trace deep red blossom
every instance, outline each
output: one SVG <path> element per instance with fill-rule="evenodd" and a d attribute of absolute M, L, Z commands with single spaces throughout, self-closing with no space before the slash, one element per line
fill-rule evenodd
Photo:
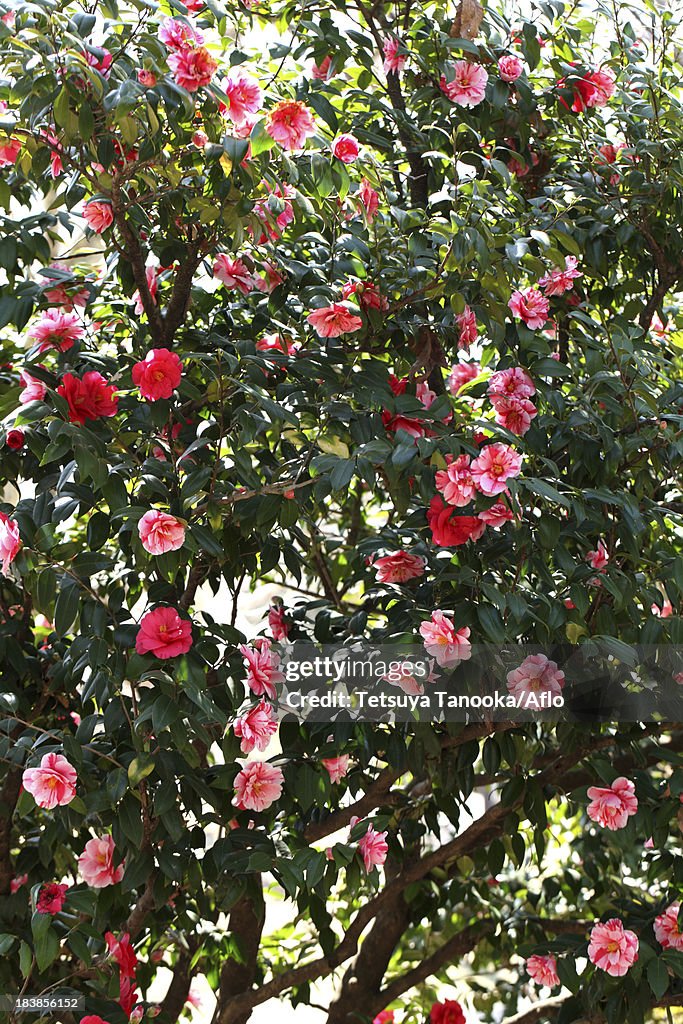
<path fill-rule="evenodd" d="M 455 513 L 453 507 L 446 504 L 440 495 L 436 495 L 432 498 L 427 514 L 427 518 L 434 542 L 440 546 L 449 547 L 460 546 L 470 540 L 479 540 L 486 528 L 486 524 L 475 516 L 463 516 Z"/>
<path fill-rule="evenodd" d="M 116 394 L 116 386 L 110 384 L 97 371 L 87 371 L 81 379 L 70 373 L 65 374 L 56 392 L 67 400 L 70 421 L 83 424 L 87 421 L 116 415 L 118 408 L 118 398 Z"/>

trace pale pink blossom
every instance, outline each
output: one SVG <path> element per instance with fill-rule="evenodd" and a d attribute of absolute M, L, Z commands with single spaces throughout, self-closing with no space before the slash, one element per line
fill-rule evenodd
<path fill-rule="evenodd" d="M 507 521 L 513 520 L 515 516 L 511 509 L 502 501 L 498 500 L 489 508 L 480 512 L 477 516 L 482 522 L 496 530 L 500 529 Z"/>
<path fill-rule="evenodd" d="M 239 290 L 244 296 L 257 288 L 255 277 L 239 257 L 232 259 L 224 254 L 218 254 L 213 266 L 213 276 L 219 280 L 226 288 Z"/>
<path fill-rule="evenodd" d="M 303 148 L 308 137 L 315 133 L 315 122 L 311 111 L 302 101 L 284 100 L 275 105 L 266 117 L 266 132 L 288 151 L 293 151 Z"/>
<path fill-rule="evenodd" d="M 446 385 L 451 394 L 457 396 L 462 388 L 470 381 L 476 378 L 481 372 L 481 368 L 479 364 L 475 362 L 462 362 L 454 364 L 446 381 Z"/>
<path fill-rule="evenodd" d="M 544 654 L 527 656 L 518 668 L 508 673 L 507 678 L 507 688 L 510 694 L 517 697 L 533 694 L 543 694 L 547 693 L 557 697 L 561 694 L 565 681 L 565 676 L 554 661 L 549 660 Z"/>
<path fill-rule="evenodd" d="M 350 755 L 341 755 L 333 758 L 322 758 L 321 762 L 328 772 L 332 783 L 338 783 L 341 779 L 345 777 L 349 769 Z"/>
<path fill-rule="evenodd" d="M 185 541 L 185 525 L 175 517 L 159 510 L 153 509 L 145 513 L 138 522 L 138 531 L 143 546 L 150 554 L 159 555 L 180 549 Z"/>
<path fill-rule="evenodd" d="M 448 82 L 445 76 L 441 76 L 440 85 L 441 89 L 450 100 L 458 105 L 470 108 L 476 106 L 484 99 L 488 80 L 488 74 L 483 66 L 466 60 L 460 60 L 454 64 L 454 79 Z"/>
<path fill-rule="evenodd" d="M 268 620 L 268 624 L 272 634 L 273 640 L 278 641 L 287 639 L 291 627 L 286 617 L 284 606 L 280 603 L 274 603 L 269 607 Z"/>
<path fill-rule="evenodd" d="M 664 913 L 658 915 L 655 919 L 653 928 L 656 939 L 664 949 L 674 949 L 679 951 L 683 951 L 683 933 L 679 930 L 678 919 L 680 904 L 678 901 L 669 906 Z"/>
<path fill-rule="evenodd" d="M 399 51 L 402 47 L 401 43 L 396 37 L 390 36 L 383 41 L 383 54 L 384 58 L 383 69 L 385 74 L 393 73 L 397 75 L 401 73 L 406 63 L 408 56 L 404 47 L 400 53 Z"/>
<path fill-rule="evenodd" d="M 20 376 L 24 387 L 19 396 L 20 403 L 25 404 L 34 401 L 41 401 L 45 396 L 47 389 L 45 384 L 41 381 L 34 378 L 25 370 L 20 370 Z"/>
<path fill-rule="evenodd" d="M 2 573 L 7 576 L 10 565 L 14 560 L 22 546 L 22 542 L 20 537 L 18 524 L 10 518 L 4 513 L 0 511 L 0 559 L 2 563 Z"/>
<path fill-rule="evenodd" d="M 469 351 L 469 347 L 478 339 L 478 333 L 476 315 L 470 307 L 466 305 L 463 311 L 455 317 L 455 322 L 459 329 L 458 348 L 462 350 Z"/>
<path fill-rule="evenodd" d="M 342 303 L 335 302 L 329 306 L 316 309 L 307 315 L 307 319 L 321 337 L 338 337 L 343 334 L 354 332 L 362 328 L 363 322 L 361 318 L 348 310 Z"/>
<path fill-rule="evenodd" d="M 673 613 L 673 607 L 670 601 L 666 595 L 662 595 L 662 604 L 661 608 L 657 603 L 652 603 L 651 608 L 652 614 L 661 618 L 669 618 Z"/>
<path fill-rule="evenodd" d="M 331 145 L 331 150 L 334 156 L 347 165 L 355 161 L 359 155 L 360 149 L 357 139 L 352 135 L 348 133 L 342 133 L 335 138 Z"/>
<path fill-rule="evenodd" d="M 527 372 L 522 367 L 513 367 L 493 373 L 489 381 L 487 392 L 493 402 L 498 398 L 506 398 L 527 399 L 532 397 L 536 391 L 535 385 Z"/>
<path fill-rule="evenodd" d="M 263 105 L 263 94 L 258 81 L 240 65 L 231 69 L 222 83 L 222 89 L 228 97 L 229 101 L 227 116 L 236 125 L 242 125 L 250 115 L 256 114 Z"/>
<path fill-rule="evenodd" d="M 103 888 L 120 882 L 123 876 L 124 868 L 123 863 L 115 868 L 114 863 L 115 845 L 112 836 L 107 834 L 101 838 L 90 839 L 86 844 L 83 852 L 78 859 L 78 865 L 81 876 L 87 884 L 94 888 Z"/>
<path fill-rule="evenodd" d="M 233 727 L 236 736 L 241 739 L 241 752 L 248 755 L 255 749 L 264 752 L 272 737 L 277 731 L 277 722 L 274 715 L 273 707 L 263 697 L 260 702 L 238 718 L 236 720 Z"/>
<path fill-rule="evenodd" d="M 522 462 L 522 455 L 516 452 L 510 446 L 500 443 L 494 443 L 484 447 L 477 458 L 471 464 L 470 470 L 477 489 L 487 496 L 494 496 L 507 491 L 506 481 L 519 475 Z"/>
<path fill-rule="evenodd" d="M 42 313 L 39 320 L 27 332 L 29 338 L 37 343 L 39 352 L 43 353 L 52 347 L 63 353 L 71 348 L 76 341 L 83 337 L 85 331 L 76 313 L 70 312 L 64 312 L 57 308 L 50 308 Z"/>
<path fill-rule="evenodd" d="M 574 281 L 583 275 L 577 268 L 579 260 L 574 256 L 565 256 L 565 269 L 556 267 L 538 280 L 538 287 L 542 288 L 546 297 L 558 296 L 572 290 Z"/>
<path fill-rule="evenodd" d="M 167 17 L 162 21 L 157 33 L 160 41 L 172 50 L 178 50 L 190 45 L 202 45 L 204 41 L 203 34 L 189 22 L 183 19 Z"/>
<path fill-rule="evenodd" d="M 256 642 L 252 648 L 246 645 L 240 645 L 239 650 L 245 660 L 247 671 L 247 683 L 251 691 L 257 696 L 264 695 L 271 699 L 275 699 L 277 694 L 276 686 L 284 681 L 284 676 L 279 670 L 279 659 L 276 653 L 271 650 L 271 644 L 269 640 L 263 639 Z"/>
<path fill-rule="evenodd" d="M 281 796 L 284 779 L 281 769 L 261 761 L 248 763 L 238 774 L 235 779 L 235 797 L 232 803 L 242 810 L 247 809 L 260 812 L 267 809 Z"/>
<path fill-rule="evenodd" d="M 548 320 L 549 306 L 549 300 L 535 287 L 530 287 L 526 289 L 514 291 L 508 303 L 509 307 L 516 318 L 522 320 L 530 329 L 534 330 L 542 328 Z"/>
<path fill-rule="evenodd" d="M 558 985 L 560 981 L 557 971 L 557 964 L 555 955 L 535 955 L 531 956 L 527 959 L 525 964 L 527 972 L 532 979 L 539 984 L 547 987 L 552 988 Z"/>
<path fill-rule="evenodd" d="M 619 830 L 625 827 L 629 817 L 637 813 L 638 805 L 634 783 L 624 777 L 619 777 L 608 787 L 589 787 L 587 794 L 590 802 L 587 807 L 587 813 L 589 818 L 611 831 Z"/>
<path fill-rule="evenodd" d="M 110 227 L 113 222 L 113 211 L 112 204 L 107 201 L 94 200 L 87 203 L 83 210 L 83 217 L 89 228 L 95 232 L 100 234 Z"/>
<path fill-rule="evenodd" d="M 61 754 L 49 753 L 43 756 L 38 767 L 25 769 L 22 778 L 23 787 L 33 796 L 36 803 L 40 808 L 51 809 L 69 804 L 74 798 L 76 793 L 77 771 Z"/>
<path fill-rule="evenodd" d="M 358 846 L 362 856 L 366 872 L 368 873 L 375 867 L 381 867 L 384 863 L 386 859 L 388 851 L 388 846 L 386 842 L 387 832 L 376 832 L 370 824 L 366 833 L 359 841 Z"/>
<path fill-rule="evenodd" d="M 158 276 L 159 278 L 158 268 L 154 266 L 147 266 L 145 273 L 148 290 L 153 303 L 156 304 L 156 298 L 158 290 Z M 137 317 L 144 313 L 144 308 L 139 290 L 136 290 L 133 296 L 135 303 L 134 311 Z"/>
<path fill-rule="evenodd" d="M 604 572 L 609 560 L 609 555 L 604 542 L 600 540 L 597 546 L 597 550 L 588 552 L 586 556 L 586 561 L 590 564 L 592 568 L 600 572 Z"/>
<path fill-rule="evenodd" d="M 462 454 L 451 461 L 446 470 L 441 470 L 436 473 L 435 481 L 437 489 L 442 493 L 445 500 L 449 505 L 457 507 L 464 507 L 474 498 L 476 490 L 475 483 L 471 473 L 471 459 L 467 454 Z"/>
<path fill-rule="evenodd" d="M 431 619 L 423 621 L 420 625 L 419 631 L 423 639 L 425 649 L 429 655 L 434 657 L 438 665 L 443 668 L 450 668 L 471 657 L 470 630 L 467 626 L 456 630 L 452 619 L 442 611 L 438 609 L 432 612 Z"/>
<path fill-rule="evenodd" d="M 637 935 L 632 931 L 625 929 L 622 922 L 615 918 L 603 923 L 596 924 L 591 931 L 588 949 L 588 956 L 591 962 L 610 975 L 616 977 L 623 977 L 632 965 L 638 960 L 639 943 Z"/>
<path fill-rule="evenodd" d="M 425 570 L 425 560 L 420 556 L 414 555 L 404 551 L 398 551 L 377 559 L 374 563 L 378 583 L 403 583 L 422 576 Z"/>
<path fill-rule="evenodd" d="M 497 398 L 494 403 L 495 415 L 495 422 L 512 433 L 522 436 L 529 430 L 532 420 L 537 414 L 537 410 L 533 403 L 527 399 L 505 398 Z"/>
<path fill-rule="evenodd" d="M 522 61 L 515 55 L 505 55 L 498 59 L 498 68 L 501 79 L 507 83 L 511 83 L 517 80 L 522 74 L 524 69 Z"/>

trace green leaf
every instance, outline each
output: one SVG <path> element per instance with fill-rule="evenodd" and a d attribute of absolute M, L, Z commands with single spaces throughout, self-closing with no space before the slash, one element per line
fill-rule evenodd
<path fill-rule="evenodd" d="M 63 578 L 60 591 L 55 604 L 54 624 L 56 633 L 62 637 L 68 633 L 78 614 L 80 591 L 78 585 L 73 582 Z"/>
<path fill-rule="evenodd" d="M 670 977 L 666 966 L 661 959 L 652 959 L 647 965 L 646 973 L 648 982 L 655 997 L 658 1001 L 662 997 L 669 987 Z"/>

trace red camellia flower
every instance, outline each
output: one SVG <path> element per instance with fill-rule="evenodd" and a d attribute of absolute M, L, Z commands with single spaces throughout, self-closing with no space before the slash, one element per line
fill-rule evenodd
<path fill-rule="evenodd" d="M 304 146 L 306 139 L 315 132 L 315 123 L 310 109 L 303 102 L 286 100 L 277 103 L 269 113 L 266 120 L 266 132 L 286 149 L 292 151 L 300 149 Z"/>
<path fill-rule="evenodd" d="M 166 349 L 151 349 L 147 354 L 144 360 L 135 364 L 132 370 L 132 382 L 139 387 L 142 397 L 150 401 L 170 398 L 174 390 L 180 384 L 183 364 L 179 357 L 174 353 Z"/>
<path fill-rule="evenodd" d="M 23 431 L 17 428 L 7 430 L 6 439 L 6 443 L 9 448 L 13 450 L 19 450 L 24 446 L 25 440 L 25 436 Z"/>
<path fill-rule="evenodd" d="M 46 883 L 40 888 L 36 904 L 36 909 L 39 914 L 48 914 L 53 916 L 61 911 L 65 901 L 67 891 L 69 887 L 67 884 L 55 883 Z"/>
<path fill-rule="evenodd" d="M 440 546 L 448 547 L 459 546 L 470 540 L 480 539 L 487 525 L 476 516 L 461 516 L 454 514 L 454 509 L 445 503 L 440 495 L 436 495 L 432 498 L 427 514 L 428 523 L 435 543 Z"/>
<path fill-rule="evenodd" d="M 430 1024 L 466 1024 L 466 1019 L 459 1003 L 454 1000 L 445 1000 L 445 1001 L 433 1004 L 430 1013 Z"/>
<path fill-rule="evenodd" d="M 97 371 L 87 371 L 81 379 L 70 373 L 65 374 L 57 390 L 58 394 L 65 398 L 68 404 L 70 421 L 83 424 L 88 420 L 94 420 L 104 417 L 110 417 L 116 415 L 118 407 L 118 400 L 115 385 L 110 385 Z"/>
<path fill-rule="evenodd" d="M 218 62 L 214 59 L 206 48 L 202 46 L 186 46 L 168 55 L 168 62 L 177 84 L 189 92 L 195 92 L 201 87 L 208 85 L 218 67 Z"/>
<path fill-rule="evenodd" d="M 332 143 L 331 148 L 333 155 L 343 162 L 348 164 L 353 162 L 357 159 L 360 149 L 358 142 L 352 134 L 345 133 L 336 137 Z"/>
<path fill-rule="evenodd" d="M 150 653 L 161 659 L 173 658 L 188 652 L 192 646 L 192 621 L 182 618 L 176 609 L 168 607 L 160 607 L 149 612 L 142 618 L 136 640 L 136 651 L 140 654 Z"/>

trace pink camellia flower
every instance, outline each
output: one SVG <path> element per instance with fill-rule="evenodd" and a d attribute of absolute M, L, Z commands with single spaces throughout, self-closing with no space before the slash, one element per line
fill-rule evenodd
<path fill-rule="evenodd" d="M 495 372 L 490 378 L 487 391 L 493 403 L 499 398 L 506 398 L 527 399 L 532 397 L 537 391 L 531 378 L 522 367 L 512 367 L 507 369 Z"/>
<path fill-rule="evenodd" d="M 25 442 L 25 434 L 21 429 L 16 428 L 12 429 L 9 429 L 6 434 L 5 442 L 8 448 L 17 451 L 23 447 Z"/>
<path fill-rule="evenodd" d="M 87 203 L 83 210 L 83 217 L 90 229 L 97 233 L 101 233 L 110 227 L 113 222 L 113 210 L 111 202 L 94 200 Z"/>
<path fill-rule="evenodd" d="M 463 454 L 450 462 L 446 470 L 441 470 L 436 473 L 435 481 L 437 489 L 442 493 L 445 500 L 450 506 L 463 507 L 470 503 L 476 492 L 475 484 L 470 471 L 471 461 L 469 455 Z M 452 455 L 447 458 L 452 459 Z"/>
<path fill-rule="evenodd" d="M 507 674 L 507 688 L 510 694 L 516 697 L 532 694 L 543 694 L 560 695 L 565 683 L 565 676 L 554 661 L 550 661 L 546 656 L 541 654 L 528 656 L 517 669 Z"/>
<path fill-rule="evenodd" d="M 394 1024 L 394 1011 L 388 1010 L 383 1010 L 374 1018 L 372 1024 Z"/>
<path fill-rule="evenodd" d="M 292 151 L 303 148 L 308 137 L 315 133 L 315 123 L 311 110 L 301 101 L 285 100 L 276 104 L 268 114 L 266 120 L 266 130 L 268 134 L 287 150 Z"/>
<path fill-rule="evenodd" d="M 87 63 L 105 77 L 108 77 L 113 59 L 111 52 L 104 48 L 97 48 L 97 53 L 86 51 L 84 55 Z"/>
<path fill-rule="evenodd" d="M 53 809 L 58 806 L 65 806 L 73 800 L 76 794 L 77 771 L 61 754 L 49 753 L 43 756 L 38 767 L 25 769 L 22 776 L 22 782 L 25 789 L 33 796 L 36 803 L 40 808 Z"/>
<path fill-rule="evenodd" d="M 441 75 L 440 86 L 445 95 L 453 102 L 458 105 L 470 108 L 479 104 L 485 97 L 485 93 L 488 80 L 488 74 L 483 66 L 466 60 L 460 60 L 454 64 L 454 77 L 452 81 L 447 81 L 445 76 Z"/>
<path fill-rule="evenodd" d="M 479 513 L 478 518 L 488 526 L 490 526 L 494 529 L 500 529 L 506 522 L 514 519 L 515 517 L 511 509 L 502 501 L 497 501 L 489 508 Z"/>
<path fill-rule="evenodd" d="M 329 306 L 314 310 L 307 315 L 307 319 L 314 328 L 320 337 L 338 337 L 343 334 L 354 332 L 362 328 L 363 322 L 360 317 L 350 312 L 342 303 L 335 302 Z"/>
<path fill-rule="evenodd" d="M 317 80 L 326 81 L 334 75 L 331 71 L 332 59 L 330 55 L 328 55 L 321 61 L 320 65 L 314 62 L 311 71 L 312 77 Z"/>
<path fill-rule="evenodd" d="M 574 256 L 565 256 L 565 269 L 556 267 L 547 274 L 540 278 L 537 287 L 542 288 L 546 297 L 558 296 L 572 290 L 574 280 L 582 277 L 582 273 L 577 269 L 578 259 Z"/>
<path fill-rule="evenodd" d="M 9 568 L 22 546 L 22 542 L 20 538 L 18 525 L 4 513 L 0 511 L 0 558 L 2 562 L 2 573 L 6 576 Z"/>
<path fill-rule="evenodd" d="M 403 583 L 422 576 L 425 570 L 425 560 L 420 556 L 414 555 L 404 551 L 398 551 L 376 559 L 373 566 L 376 572 L 377 583 Z"/>
<path fill-rule="evenodd" d="M 364 862 L 366 873 L 368 873 L 375 867 L 381 867 L 384 863 L 386 859 L 388 851 L 388 846 L 386 842 L 386 838 L 387 832 L 378 832 L 369 824 L 367 831 L 363 837 L 359 840 L 358 846 Z"/>
<path fill-rule="evenodd" d="M 152 555 L 159 555 L 171 551 L 179 550 L 183 546 L 185 539 L 185 526 L 175 517 L 159 510 L 153 509 L 145 513 L 138 522 L 138 531 L 144 549 Z"/>
<path fill-rule="evenodd" d="M 137 653 L 143 655 L 149 653 L 160 659 L 168 659 L 187 653 L 192 646 L 192 622 L 181 617 L 176 609 L 169 607 L 159 607 L 145 614 L 141 620 L 135 643 Z"/>
<path fill-rule="evenodd" d="M 146 88 L 151 88 L 155 86 L 157 81 L 156 75 L 150 70 L 142 68 L 137 71 L 137 78 L 139 83 Z"/>
<path fill-rule="evenodd" d="M 372 282 L 348 281 L 343 285 L 342 292 L 343 299 L 347 299 L 354 298 L 364 310 L 374 309 L 380 311 L 388 309 L 388 303 L 386 299 L 381 293 L 377 285 Z"/>
<path fill-rule="evenodd" d="M 585 99 L 585 105 L 590 108 L 595 107 L 597 108 L 605 106 L 614 93 L 615 89 L 615 77 L 613 72 L 608 68 L 600 68 L 586 76 L 586 80 L 592 88 L 592 93 Z"/>
<path fill-rule="evenodd" d="M 635 784 L 624 777 L 619 777 L 608 787 L 590 787 L 587 791 L 587 795 L 590 801 L 587 808 L 588 817 L 592 820 L 611 831 L 620 830 L 626 826 L 629 816 L 636 815 L 638 808 L 638 801 L 635 795 Z"/>
<path fill-rule="evenodd" d="M 284 779 L 281 769 L 263 762 L 258 761 L 247 764 L 238 774 L 235 779 L 235 797 L 232 803 L 242 810 L 265 811 L 281 796 Z"/>
<path fill-rule="evenodd" d="M 475 516 L 459 516 L 455 514 L 453 507 L 445 503 L 440 495 L 435 495 L 432 499 L 426 515 L 434 543 L 440 546 L 449 547 L 460 546 L 471 540 L 476 541 L 482 536 L 485 530 L 485 524 Z"/>
<path fill-rule="evenodd" d="M 115 845 L 112 836 L 108 834 L 102 837 L 90 839 L 86 844 L 83 852 L 78 859 L 79 870 L 82 877 L 87 884 L 94 888 L 103 888 L 121 881 L 124 871 L 124 865 L 114 866 Z"/>
<path fill-rule="evenodd" d="M 665 912 L 655 918 L 654 925 L 654 933 L 657 940 L 665 950 L 671 948 L 679 951 L 683 951 L 683 933 L 679 930 L 678 921 L 678 915 L 680 907 L 680 902 L 675 902 L 668 907 Z"/>
<path fill-rule="evenodd" d="M 237 126 L 244 124 L 249 115 L 255 115 L 263 105 L 263 94 L 257 79 L 248 73 L 244 67 L 238 66 L 231 69 L 222 83 L 222 89 L 229 98 L 229 106 L 227 112 L 228 118 Z"/>
<path fill-rule="evenodd" d="M 286 640 L 290 630 L 290 625 L 286 618 L 284 606 L 280 603 L 272 603 L 269 609 L 268 618 L 268 625 L 272 634 L 273 640 L 277 641 Z"/>
<path fill-rule="evenodd" d="M 158 37 L 170 50 L 178 50 L 193 45 L 199 46 L 203 44 L 204 40 L 203 34 L 187 21 L 180 18 L 167 17 L 162 21 L 158 31 Z"/>
<path fill-rule="evenodd" d="M 334 156 L 346 164 L 350 164 L 356 160 L 360 151 L 359 143 L 355 137 L 348 133 L 342 133 L 335 138 L 331 145 L 331 150 Z"/>
<path fill-rule="evenodd" d="M 596 924 L 591 931 L 588 949 L 588 957 L 593 964 L 610 975 L 616 977 L 623 977 L 638 958 L 639 942 L 637 935 L 632 931 L 625 929 L 622 922 L 615 918 L 605 922 Z"/>
<path fill-rule="evenodd" d="M 28 881 L 28 874 L 22 874 L 11 879 L 10 884 L 10 894 L 16 894 Z"/>
<path fill-rule="evenodd" d="M 296 194 L 295 190 L 287 183 L 277 184 L 274 188 L 266 181 L 262 182 L 270 194 L 282 200 L 282 210 L 277 214 L 271 210 L 268 199 L 261 199 L 256 202 L 253 209 L 254 214 L 259 217 L 264 227 L 264 231 L 260 238 L 256 239 L 259 243 L 265 242 L 269 237 L 271 241 L 277 240 L 288 225 L 294 221 L 295 215 L 292 200 Z"/>
<path fill-rule="evenodd" d="M 604 572 L 609 560 L 609 555 L 604 542 L 600 540 L 597 546 L 597 550 L 588 552 L 586 556 L 586 560 L 591 566 L 591 567 L 599 572 Z"/>
<path fill-rule="evenodd" d="M 402 71 L 408 58 L 408 55 L 403 48 L 403 52 L 398 52 L 403 44 L 395 37 L 389 37 L 383 41 L 383 57 L 384 55 L 383 69 L 385 74 L 394 74 L 399 75 Z"/>
<path fill-rule="evenodd" d="M 527 959 L 525 964 L 527 972 L 534 981 L 549 988 L 553 988 L 560 983 L 559 976 L 557 972 L 557 964 L 555 955 L 533 955 Z"/>
<path fill-rule="evenodd" d="M 521 60 L 516 55 L 504 55 L 498 61 L 498 68 L 501 79 L 507 83 L 511 83 L 515 81 L 522 75 L 524 68 Z"/>
<path fill-rule="evenodd" d="M 147 266 L 145 273 L 148 291 L 152 300 L 156 305 L 156 298 L 158 290 L 158 279 L 159 275 L 158 268 L 154 266 Z M 135 303 L 134 313 L 138 316 L 143 315 L 144 307 L 139 290 L 136 290 L 133 296 Z"/>
<path fill-rule="evenodd" d="M 263 697 L 260 702 L 243 715 L 236 719 L 233 726 L 235 735 L 241 739 L 241 752 L 248 755 L 255 749 L 264 752 L 272 737 L 277 731 L 277 724 L 272 707 Z"/>
<path fill-rule="evenodd" d="M 332 758 L 322 758 L 321 762 L 328 772 L 332 783 L 338 783 L 341 779 L 345 777 L 349 769 L 350 755 L 342 755 Z"/>
<path fill-rule="evenodd" d="M 522 320 L 530 329 L 535 330 L 543 327 L 548 320 L 549 306 L 549 300 L 535 287 L 530 287 L 526 289 L 514 291 L 508 303 L 509 307 L 516 318 Z"/>
<path fill-rule="evenodd" d="M 432 612 L 431 619 L 423 621 L 419 628 L 427 653 L 434 658 L 439 666 L 443 668 L 450 668 L 471 657 L 470 630 L 467 626 L 456 631 L 453 621 L 442 611 L 438 609 Z"/>
<path fill-rule="evenodd" d="M 673 607 L 667 596 L 662 595 L 662 604 L 661 608 L 657 603 L 652 603 L 651 608 L 652 615 L 662 618 L 669 618 L 673 613 Z"/>
<path fill-rule="evenodd" d="M 218 62 L 214 59 L 206 48 L 201 46 L 188 46 L 171 53 L 168 58 L 168 64 L 172 71 L 176 84 L 190 92 L 195 92 L 200 88 L 208 85 L 218 67 Z"/>
<path fill-rule="evenodd" d="M 372 187 L 367 179 L 363 177 L 358 193 L 358 197 L 364 209 L 367 222 L 371 224 L 377 214 L 379 207 L 379 195 Z"/>
<path fill-rule="evenodd" d="M 484 447 L 477 458 L 471 464 L 470 470 L 477 489 L 488 497 L 507 492 L 506 480 L 519 476 L 522 462 L 522 455 L 514 451 L 510 446 L 500 443 L 494 443 Z"/>
<path fill-rule="evenodd" d="M 469 351 L 469 347 L 478 339 L 478 333 L 476 315 L 467 304 L 462 312 L 455 317 L 455 322 L 459 329 L 458 349 Z"/>
<path fill-rule="evenodd" d="M 62 910 L 69 887 L 67 884 L 59 883 L 46 883 L 41 886 L 39 891 L 36 903 L 36 911 L 41 914 L 48 914 L 52 916 L 56 915 Z"/>
<path fill-rule="evenodd" d="M 96 420 L 103 417 L 112 417 L 118 413 L 118 398 L 116 394 L 116 386 L 109 384 L 97 371 L 87 371 L 81 379 L 69 373 L 65 374 L 56 390 L 58 394 L 67 400 L 70 421 L 83 424 L 88 420 Z"/>
<path fill-rule="evenodd" d="M 537 414 L 537 408 L 528 399 L 506 398 L 499 398 L 494 402 L 495 416 L 495 422 L 512 433 L 522 436 L 529 430 L 532 420 Z"/>
<path fill-rule="evenodd" d="M 284 676 L 279 670 L 279 659 L 276 653 L 271 650 L 271 644 L 269 640 L 263 639 L 255 642 L 254 647 L 240 644 L 239 649 L 245 660 L 247 671 L 247 683 L 251 691 L 257 696 L 264 695 L 271 699 L 275 699 L 277 695 L 276 685 L 284 681 Z"/>
<path fill-rule="evenodd" d="M 446 385 L 451 394 L 457 396 L 461 389 L 470 381 L 476 378 L 481 372 L 481 368 L 479 364 L 475 362 L 461 362 L 453 366 L 449 375 L 446 381 Z"/>
<path fill-rule="evenodd" d="M 144 360 L 136 363 L 132 369 L 132 382 L 139 387 L 142 397 L 149 401 L 155 401 L 170 398 L 180 383 L 183 366 L 182 362 L 176 354 L 166 349 L 161 348 L 148 351 Z"/>
<path fill-rule="evenodd" d="M 85 331 L 80 321 L 78 314 L 71 312 L 64 312 L 57 308 L 50 308 L 42 313 L 40 319 L 27 332 L 29 338 L 33 339 L 38 344 L 38 351 L 42 353 L 52 348 L 64 352 L 71 348 L 76 341 L 83 337 Z"/>
<path fill-rule="evenodd" d="M 448 999 L 446 1001 L 434 1003 L 431 1008 L 429 1018 L 429 1024 L 466 1024 L 466 1019 L 461 1006 L 457 1001 Z"/>
<path fill-rule="evenodd" d="M 202 130 L 198 130 L 193 133 L 192 137 L 192 141 L 193 145 L 199 149 L 203 149 L 209 141 L 208 135 Z"/>
<path fill-rule="evenodd" d="M 219 280 L 227 289 L 238 289 L 244 296 L 256 289 L 256 282 L 254 276 L 239 257 L 232 259 L 225 254 L 218 254 L 213 266 L 213 276 Z"/>
<path fill-rule="evenodd" d="M 18 157 L 22 147 L 22 142 L 18 139 L 10 139 L 0 143 L 0 168 L 13 165 L 17 162 Z"/>

